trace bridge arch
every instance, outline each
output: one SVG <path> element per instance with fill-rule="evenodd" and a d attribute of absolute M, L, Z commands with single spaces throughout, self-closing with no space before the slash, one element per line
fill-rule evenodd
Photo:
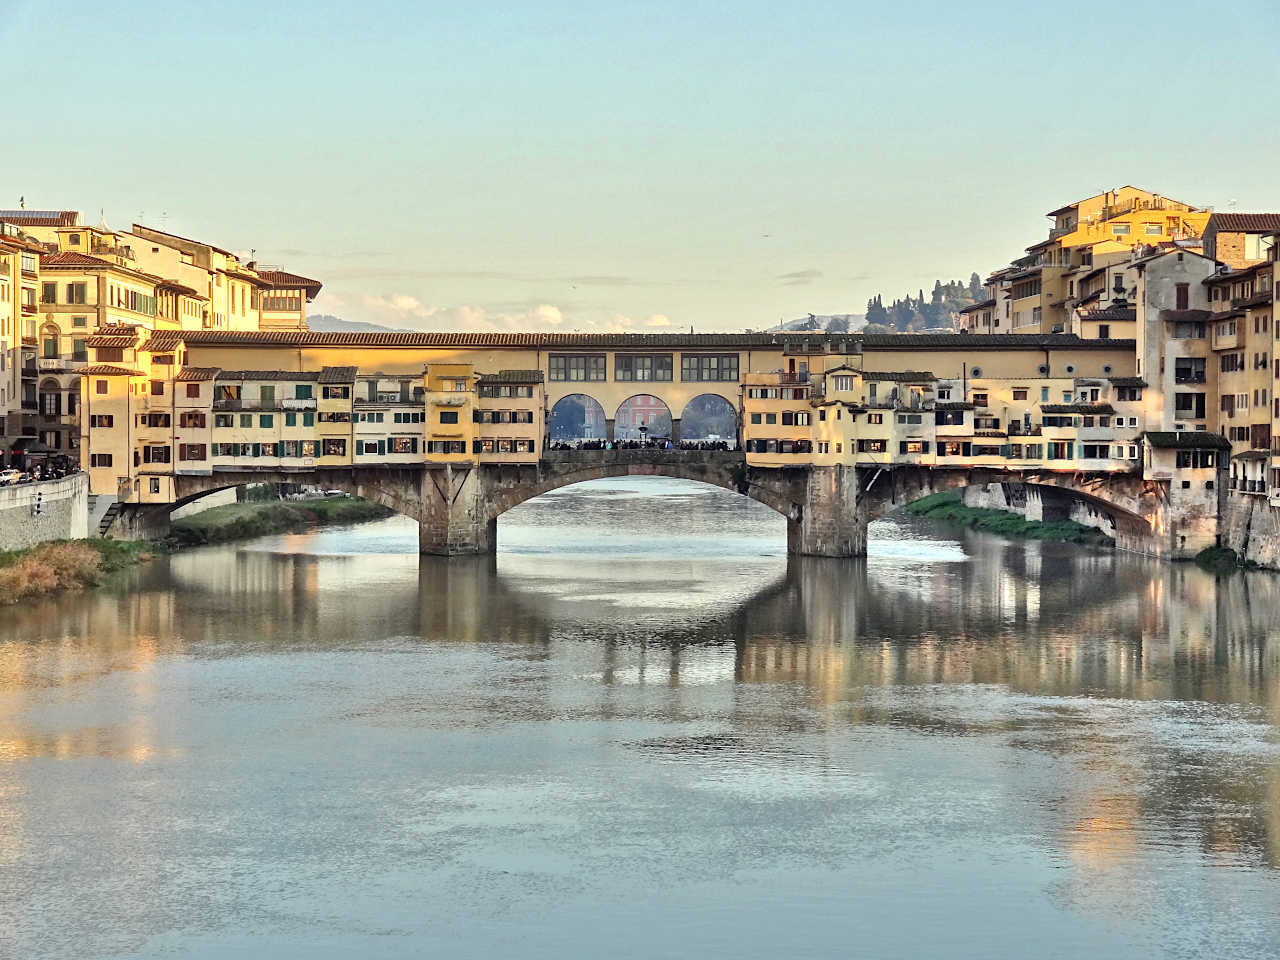
<path fill-rule="evenodd" d="M 880 516 L 895 507 L 904 506 L 937 492 L 984 487 L 992 508 L 1009 510 L 1036 519 L 1074 519 L 1064 505 L 1073 504 L 1086 507 L 1092 515 L 1078 518 L 1114 538 L 1118 547 L 1144 553 L 1152 552 L 1153 543 L 1166 533 L 1162 505 L 1152 499 L 1139 475 L 1086 475 L 1061 472 L 1021 473 L 991 469 L 899 468 L 892 469 L 886 482 L 882 475 L 872 473 L 864 484 L 868 518 Z"/>
<path fill-rule="evenodd" d="M 606 413 L 599 400 L 586 393 L 572 393 L 559 398 L 553 406 L 547 420 L 547 432 L 552 441 L 606 440 L 607 426 Z"/>
<path fill-rule="evenodd" d="M 689 399 L 680 414 L 680 440 L 696 441 L 718 439 L 736 445 L 740 432 L 740 418 L 736 407 L 719 393 L 703 393 Z"/>
<path fill-rule="evenodd" d="M 639 440 L 645 437 L 656 438 L 668 438 L 672 437 L 673 413 L 666 401 L 652 394 L 639 393 L 626 398 L 619 404 L 614 417 L 614 438 L 618 440 Z"/>

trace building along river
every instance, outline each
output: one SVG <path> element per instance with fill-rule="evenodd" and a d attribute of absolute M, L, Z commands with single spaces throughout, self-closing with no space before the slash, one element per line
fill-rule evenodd
<path fill-rule="evenodd" d="M 498 557 L 418 558 L 416 525 L 399 519 L 180 552 L 116 575 L 106 587 L 7 610 L 0 631 L 0 957 L 678 957 L 1112 957 L 1275 956 L 1280 922 L 1280 576 L 1252 572 L 1217 581 L 1201 569 L 1061 544 L 1008 541 L 903 517 L 875 523 L 866 560 L 787 559 L 783 518 L 740 496 L 692 483 L 639 477 L 567 487 L 521 506 L 501 519 Z"/>

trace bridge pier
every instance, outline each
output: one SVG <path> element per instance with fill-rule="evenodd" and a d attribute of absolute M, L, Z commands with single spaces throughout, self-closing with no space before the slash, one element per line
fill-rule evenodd
<path fill-rule="evenodd" d="M 496 517 L 491 515 L 481 467 L 445 465 L 424 470 L 421 479 L 419 530 L 419 553 L 445 556 L 492 553 L 497 550 Z"/>
<path fill-rule="evenodd" d="M 171 505 L 167 503 L 122 503 L 115 519 L 104 534 L 113 538 L 137 540 L 158 540 L 166 538 L 170 532 L 170 517 Z M 90 535 L 96 535 L 96 531 L 90 531 Z"/>
<path fill-rule="evenodd" d="M 859 494 L 858 468 L 851 466 L 812 467 L 808 472 L 801 502 L 794 502 L 787 516 L 788 554 L 840 558 L 865 556 L 867 551 L 867 531 L 868 513 Z"/>
<path fill-rule="evenodd" d="M 674 443 L 678 444 L 681 439 L 681 419 L 677 417 L 673 417 L 671 423 L 670 440 Z"/>

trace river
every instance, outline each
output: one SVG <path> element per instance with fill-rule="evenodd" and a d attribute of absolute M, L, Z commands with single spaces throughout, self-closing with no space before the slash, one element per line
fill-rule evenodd
<path fill-rule="evenodd" d="M 554 958 L 731 957 L 1276 957 L 1280 935 L 1280 575 L 1246 574 L 1219 581 L 1197 568 L 1056 544 L 1011 542 L 898 517 L 873 525 L 867 560 L 788 560 L 783 518 L 735 494 L 690 483 L 643 478 L 577 485 L 524 504 L 500 520 L 498 557 L 418 560 L 415 527 L 402 519 L 181 552 L 122 574 L 98 590 L 5 610 L 0 624 L 0 957 Z"/>

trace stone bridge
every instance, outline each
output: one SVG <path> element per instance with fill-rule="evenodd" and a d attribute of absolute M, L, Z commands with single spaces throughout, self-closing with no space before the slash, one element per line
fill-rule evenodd
<path fill-rule="evenodd" d="M 497 544 L 497 518 L 532 497 L 581 481 L 622 476 L 659 476 L 703 482 L 748 496 L 786 517 L 790 554 L 842 557 L 865 555 L 868 520 L 934 492 L 978 485 L 1025 489 L 1030 509 L 1022 511 L 1032 519 L 1063 519 L 1081 505 L 1087 505 L 1120 548 L 1165 557 L 1176 556 L 1177 519 L 1171 515 L 1166 488 L 1137 475 L 1018 471 L 904 465 L 771 468 L 749 466 L 739 451 L 617 449 L 546 451 L 537 463 L 430 466 L 367 466 L 320 468 L 308 471 L 219 470 L 207 475 L 178 474 L 175 483 L 178 498 L 173 504 L 126 504 L 111 532 L 119 536 L 158 537 L 167 533 L 169 511 L 210 492 L 251 483 L 303 483 L 342 490 L 372 500 L 419 522 L 421 553 L 448 555 L 494 552 Z"/>

